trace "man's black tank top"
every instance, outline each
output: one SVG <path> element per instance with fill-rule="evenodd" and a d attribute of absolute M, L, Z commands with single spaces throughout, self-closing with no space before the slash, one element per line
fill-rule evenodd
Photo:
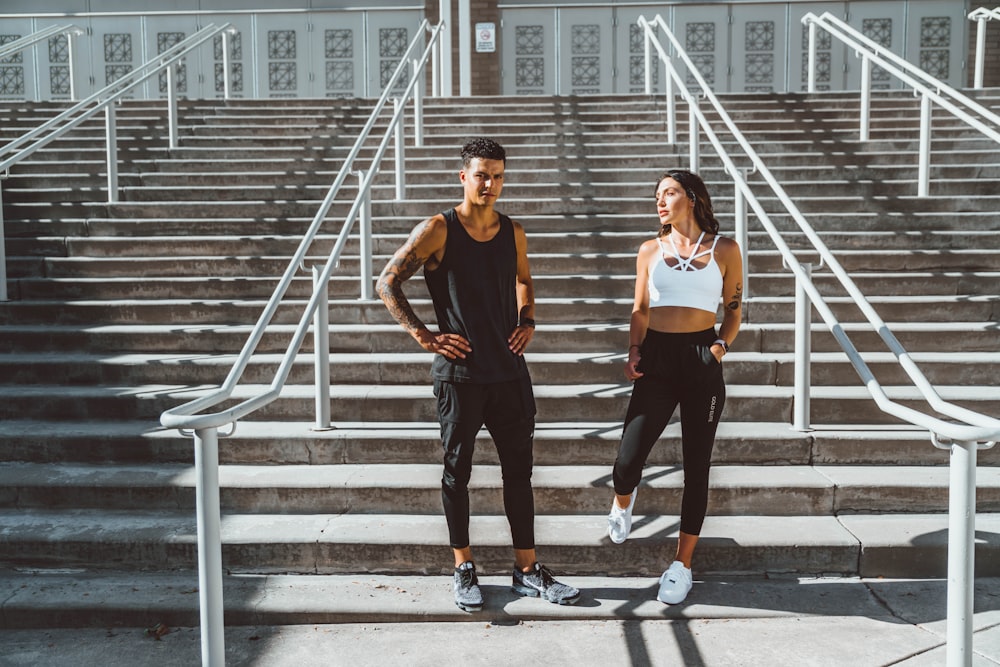
<path fill-rule="evenodd" d="M 439 332 L 460 334 L 470 342 L 473 351 L 463 359 L 449 359 L 439 354 L 435 355 L 431 371 L 433 378 L 455 382 L 484 383 L 505 382 L 527 376 L 527 367 L 523 357 L 509 351 L 507 339 L 517 325 L 516 273 L 517 257 L 513 224 L 509 217 L 499 213 L 500 230 L 487 242 L 478 242 L 470 236 L 461 223 L 454 208 L 442 213 L 447 222 L 447 236 L 442 263 L 432 271 L 424 269 L 424 275 L 434 306 Z"/>

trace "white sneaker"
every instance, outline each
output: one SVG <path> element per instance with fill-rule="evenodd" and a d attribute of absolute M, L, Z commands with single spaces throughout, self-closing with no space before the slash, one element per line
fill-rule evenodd
<path fill-rule="evenodd" d="M 630 532 L 632 520 L 632 514 L 637 493 L 637 488 L 631 493 L 629 505 L 626 509 L 619 508 L 617 502 L 613 498 L 612 507 L 608 516 L 609 532 L 610 539 L 616 544 L 622 544 L 628 537 Z"/>
<path fill-rule="evenodd" d="M 686 567 L 679 561 L 674 561 L 661 577 L 657 599 L 666 604 L 678 604 L 684 600 L 692 587 L 692 574 L 690 569 Z"/>

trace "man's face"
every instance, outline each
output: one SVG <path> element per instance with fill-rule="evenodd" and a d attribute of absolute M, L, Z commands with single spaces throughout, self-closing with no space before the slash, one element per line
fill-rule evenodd
<path fill-rule="evenodd" d="M 504 161 L 484 158 L 473 158 L 467 167 L 460 172 L 460 178 L 463 184 L 466 200 L 475 205 L 493 205 L 499 196 L 503 187 L 504 171 Z"/>

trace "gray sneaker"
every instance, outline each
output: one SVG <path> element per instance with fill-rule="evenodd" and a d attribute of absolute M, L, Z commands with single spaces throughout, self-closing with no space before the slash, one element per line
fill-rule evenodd
<path fill-rule="evenodd" d="M 456 605 L 465 612 L 480 611 L 483 606 L 483 596 L 479 585 L 474 563 L 470 561 L 466 561 L 454 570 L 453 586 Z"/>
<path fill-rule="evenodd" d="M 514 568 L 513 575 L 512 590 L 516 593 L 523 596 L 539 597 L 553 603 L 564 605 L 571 605 L 578 601 L 580 594 L 579 590 L 554 580 L 549 570 L 536 562 L 528 573 L 523 573 L 518 566 Z"/>

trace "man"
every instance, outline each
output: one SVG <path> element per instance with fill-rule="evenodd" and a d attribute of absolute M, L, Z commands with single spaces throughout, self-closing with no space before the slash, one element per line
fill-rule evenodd
<path fill-rule="evenodd" d="M 483 605 L 469 538 L 469 484 L 476 435 L 485 424 L 497 449 L 502 471 L 505 512 L 511 529 L 515 561 L 511 590 L 520 595 L 540 597 L 558 604 L 574 604 L 579 598 L 579 590 L 555 581 L 548 570 L 537 563 L 535 552 L 533 491 L 531 485 L 535 401 L 523 352 L 534 335 L 534 294 L 527 256 L 527 240 L 523 227 L 493 209 L 503 187 L 506 151 L 493 139 L 477 138 L 463 146 L 460 178 L 464 191 L 463 203 L 418 224 L 382 271 L 376 289 L 390 312 L 426 351 L 436 353 L 431 367 L 444 452 L 442 499 L 455 561 L 454 584 L 455 603 L 465 611 L 478 611 Z M 438 332 L 432 332 L 415 314 L 401 287 L 422 267 L 435 310 Z"/>

